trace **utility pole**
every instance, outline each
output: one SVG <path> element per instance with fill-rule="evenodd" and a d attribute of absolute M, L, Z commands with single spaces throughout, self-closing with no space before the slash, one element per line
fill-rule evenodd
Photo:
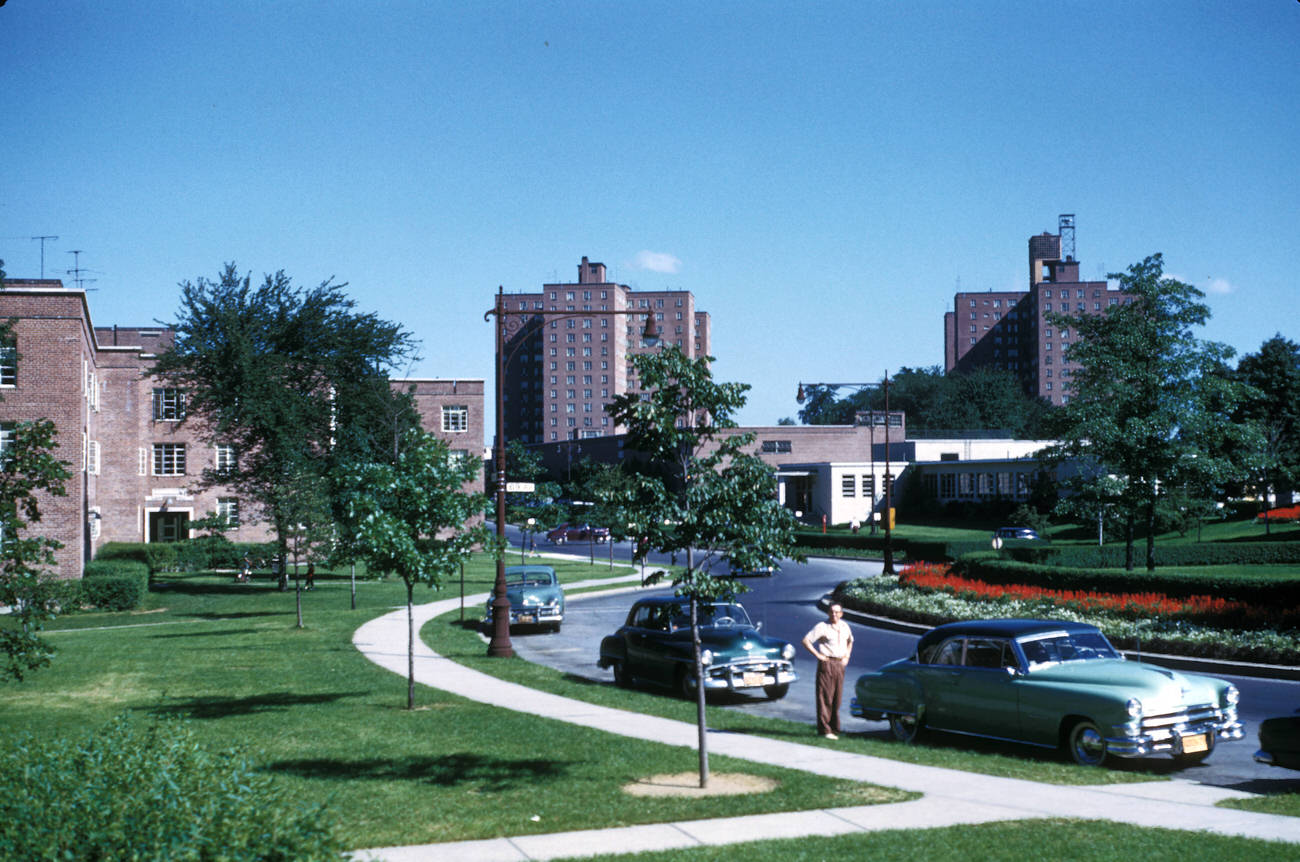
<path fill-rule="evenodd" d="M 79 255 L 82 251 L 78 249 L 66 252 L 74 255 L 74 264 L 73 268 L 65 270 L 65 273 L 72 276 L 74 282 L 80 291 L 84 283 L 92 283 L 98 280 L 93 278 L 82 278 L 81 273 L 89 270 L 82 270 L 79 266 Z"/>
<path fill-rule="evenodd" d="M 45 242 L 48 240 L 58 240 L 59 236 L 49 235 L 44 235 L 40 236 L 34 236 L 30 238 L 34 241 L 40 241 L 41 245 L 41 279 L 44 279 L 45 272 L 44 269 L 44 256 Z"/>

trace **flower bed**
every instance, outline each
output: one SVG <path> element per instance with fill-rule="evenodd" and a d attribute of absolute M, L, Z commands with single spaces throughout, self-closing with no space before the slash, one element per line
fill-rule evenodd
<path fill-rule="evenodd" d="M 848 582 L 837 587 L 836 598 L 845 606 L 869 613 L 931 625 L 957 620 L 1012 617 L 1082 621 L 1098 625 L 1117 646 L 1131 650 L 1140 644 L 1143 650 L 1193 656 L 1288 664 L 1300 663 L 1300 620 L 1295 609 L 1253 608 L 1240 603 L 1201 597 L 1172 599 L 1159 593 L 1115 595 L 1051 590 L 1024 585 L 992 585 L 952 575 L 944 565 L 922 564 L 905 567 L 899 577 L 880 576 Z"/>

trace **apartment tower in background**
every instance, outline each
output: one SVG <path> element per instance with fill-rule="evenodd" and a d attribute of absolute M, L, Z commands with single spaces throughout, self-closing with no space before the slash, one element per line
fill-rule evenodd
<path fill-rule="evenodd" d="M 692 359 L 710 353 L 710 317 L 698 308 L 690 291 L 642 291 L 608 281 L 605 265 L 583 257 L 578 267 L 578 282 L 544 284 L 540 292 L 505 295 L 507 322 L 503 417 L 506 439 L 535 444 L 607 436 L 626 430 L 615 426 L 604 408 L 618 395 L 639 390 L 629 358 L 646 350 L 640 343 L 644 314 L 610 314 L 602 312 L 629 311 L 653 314 L 664 344 L 674 344 Z"/>

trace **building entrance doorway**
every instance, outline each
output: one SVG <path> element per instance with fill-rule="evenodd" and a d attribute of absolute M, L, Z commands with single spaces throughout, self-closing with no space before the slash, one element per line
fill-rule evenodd
<path fill-rule="evenodd" d="M 184 540 L 189 537 L 188 521 L 189 517 L 188 513 L 182 512 L 150 512 L 149 517 L 149 542 L 175 542 Z"/>

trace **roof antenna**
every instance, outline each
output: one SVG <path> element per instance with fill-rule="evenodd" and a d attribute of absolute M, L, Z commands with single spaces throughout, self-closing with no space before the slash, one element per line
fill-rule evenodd
<path fill-rule="evenodd" d="M 98 290 L 94 288 L 87 289 L 83 288 L 83 283 L 93 283 L 98 280 L 94 278 L 86 278 L 81 275 L 82 272 L 89 272 L 89 270 L 82 270 L 79 266 L 79 255 L 82 250 L 71 250 L 66 253 L 74 254 L 74 267 L 65 271 L 65 273 L 73 276 L 73 280 L 79 290 Z"/>
<path fill-rule="evenodd" d="M 49 235 L 44 235 L 40 236 L 34 236 L 30 238 L 35 241 L 40 241 L 41 245 L 41 279 L 43 280 L 45 276 L 44 267 L 44 254 L 45 244 L 47 240 L 58 240 L 59 236 Z"/>

